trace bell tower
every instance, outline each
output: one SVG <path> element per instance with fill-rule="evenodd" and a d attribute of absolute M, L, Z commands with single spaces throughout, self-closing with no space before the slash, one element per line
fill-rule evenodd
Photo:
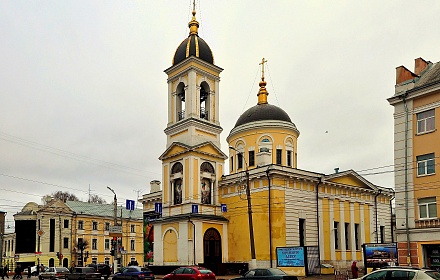
<path fill-rule="evenodd" d="M 217 211 L 220 206 L 218 199 L 218 181 L 221 177 L 226 156 L 220 149 L 220 134 L 222 130 L 219 119 L 219 75 L 223 69 L 215 65 L 212 51 L 208 45 L 198 34 L 199 23 L 196 19 L 196 13 L 194 4 L 191 21 L 188 23 L 189 35 L 177 48 L 172 61 L 172 66 L 166 69 L 168 88 L 168 122 L 165 131 L 167 138 L 166 150 L 161 156 L 163 168 L 163 217 L 189 213 L 208 214 L 218 213 L 220 215 L 222 211 Z M 195 209 L 193 205 L 200 206 Z"/>

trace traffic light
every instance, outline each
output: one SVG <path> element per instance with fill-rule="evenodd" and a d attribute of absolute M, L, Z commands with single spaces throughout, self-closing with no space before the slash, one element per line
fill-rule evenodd
<path fill-rule="evenodd" d="M 58 252 L 57 251 L 56 255 L 59 260 L 60 258 L 60 253 Z"/>
<path fill-rule="evenodd" d="M 113 247 L 110 251 L 110 255 L 113 256 L 114 256 L 114 251 Z"/>
<path fill-rule="evenodd" d="M 61 252 L 59 255 L 60 260 L 61 259 L 63 259 L 63 254 Z"/>

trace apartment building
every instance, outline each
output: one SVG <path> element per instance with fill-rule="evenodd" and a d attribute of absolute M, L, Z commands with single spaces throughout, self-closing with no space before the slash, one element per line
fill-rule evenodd
<path fill-rule="evenodd" d="M 394 108 L 394 153 L 395 175 L 396 209 L 396 232 L 398 244 L 399 260 L 400 265 L 407 265 L 440 269 L 440 225 L 438 201 L 440 197 L 440 177 L 436 163 L 440 154 L 440 133 L 438 129 L 438 121 L 440 114 L 440 63 L 433 63 L 422 58 L 416 58 L 413 72 L 403 66 L 396 67 L 396 77 L 395 94 L 387 100 Z"/>

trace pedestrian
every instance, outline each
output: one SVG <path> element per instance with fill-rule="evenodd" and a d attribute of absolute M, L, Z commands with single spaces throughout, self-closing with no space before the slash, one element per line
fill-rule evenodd
<path fill-rule="evenodd" d="M 4 280 L 4 268 L 0 263 L 0 275 L 2 278 L 2 280 Z"/>
<path fill-rule="evenodd" d="M 5 267 L 4 265 L 3 274 L 3 276 L 5 276 L 9 279 L 8 273 L 9 271 L 9 267 L 7 263 Z"/>
<path fill-rule="evenodd" d="M 358 272 L 359 268 L 357 266 L 357 262 L 355 261 L 354 260 L 351 266 L 352 278 L 358 278 Z"/>
<path fill-rule="evenodd" d="M 27 277 L 28 279 L 31 278 L 31 266 L 28 266 L 27 271 Z"/>

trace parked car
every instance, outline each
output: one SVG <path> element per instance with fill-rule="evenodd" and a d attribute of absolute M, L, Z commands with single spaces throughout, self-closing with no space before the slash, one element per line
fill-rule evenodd
<path fill-rule="evenodd" d="M 431 280 L 433 279 L 440 280 L 440 273 L 435 270 L 414 268 L 410 267 L 401 267 L 398 266 L 394 267 L 386 267 L 372 272 L 361 277 L 356 279 L 363 280 Z"/>
<path fill-rule="evenodd" d="M 263 280 L 261 279 L 280 280 L 297 280 L 299 279 L 295 276 L 289 275 L 287 274 L 283 271 L 279 269 L 275 268 L 259 268 L 255 269 L 252 269 L 243 274 L 241 277 L 234 278 L 231 280 L 248 280 L 252 279 L 256 280 L 258 279 Z"/>
<path fill-rule="evenodd" d="M 132 280 L 137 279 L 141 279 L 154 280 L 154 276 L 153 272 L 149 269 L 144 267 L 134 266 L 126 266 L 128 267 L 123 267 L 121 271 L 113 275 L 112 280 L 124 280 L 128 279 Z"/>
<path fill-rule="evenodd" d="M 31 275 L 33 276 L 37 276 L 41 271 L 41 265 L 38 267 L 40 267 L 37 274 L 37 266 L 32 266 L 31 269 Z M 48 267 L 43 265 L 45 271 L 46 269 L 47 271 Z"/>
<path fill-rule="evenodd" d="M 48 267 L 50 268 L 46 268 L 45 271 L 40 273 L 38 277 L 39 277 L 40 280 L 47 279 L 55 280 L 56 279 L 67 279 L 67 277 L 70 273 L 70 272 L 67 268 L 63 267 Z"/>
<path fill-rule="evenodd" d="M 94 271 L 96 270 L 92 267 L 75 267 L 72 269 L 72 273 L 68 275 L 67 280 L 93 280 L 100 280 L 101 278 L 101 273 L 97 272 Z"/>
<path fill-rule="evenodd" d="M 215 274 L 210 270 L 203 267 L 194 266 L 191 266 L 187 267 L 181 267 L 168 274 L 163 277 L 163 280 L 199 280 L 197 279 L 204 280 L 215 280 L 216 278 Z"/>
<path fill-rule="evenodd" d="M 108 279 L 111 273 L 111 269 L 109 265 L 107 264 L 102 263 L 100 264 L 93 264 L 93 263 L 86 266 L 91 267 L 92 267 L 96 270 L 94 271 L 97 272 L 101 273 L 102 277 L 106 280 Z"/>

